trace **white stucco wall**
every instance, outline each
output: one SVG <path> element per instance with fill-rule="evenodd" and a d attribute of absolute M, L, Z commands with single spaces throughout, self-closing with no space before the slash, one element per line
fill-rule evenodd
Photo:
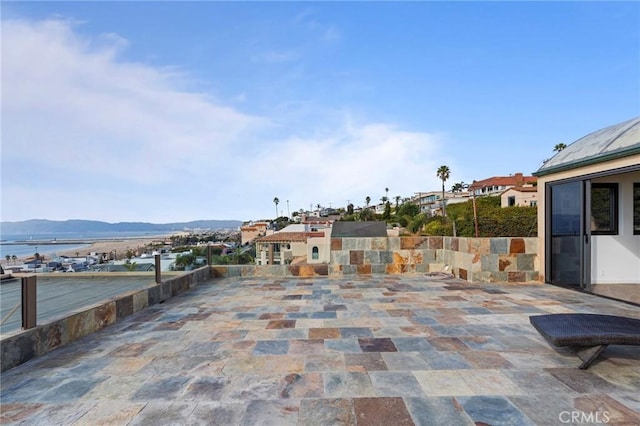
<path fill-rule="evenodd" d="M 330 262 L 330 235 L 328 234 L 324 237 L 316 237 L 308 239 L 306 248 L 307 250 L 307 263 L 313 264 L 328 263 Z M 318 247 L 318 259 L 313 259 L 312 253 L 313 247 Z"/>
<path fill-rule="evenodd" d="M 618 183 L 619 211 L 618 235 L 593 235 L 591 241 L 591 280 L 593 284 L 620 283 L 640 283 L 640 235 L 633 235 L 633 182 L 640 182 L 640 172 L 626 174 L 592 180 L 592 183 Z"/>

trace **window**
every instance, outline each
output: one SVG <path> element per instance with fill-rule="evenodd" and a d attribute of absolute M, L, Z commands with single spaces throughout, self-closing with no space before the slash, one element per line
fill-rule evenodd
<path fill-rule="evenodd" d="M 636 235 L 640 235 L 640 183 L 634 183 L 633 190 L 633 233 Z"/>
<path fill-rule="evenodd" d="M 593 183 L 591 189 L 591 232 L 595 235 L 617 235 L 618 231 L 618 183 L 602 183 L 604 184 Z"/>
<path fill-rule="evenodd" d="M 516 205 L 516 197 L 514 196 L 508 196 L 507 202 L 508 206 L 508 207 L 512 207 Z"/>
<path fill-rule="evenodd" d="M 538 206 L 537 205 L 537 200 L 531 200 L 530 205 L 532 207 Z"/>
<path fill-rule="evenodd" d="M 314 246 L 312 249 L 312 259 L 314 260 L 318 260 L 319 256 L 319 250 L 317 246 Z"/>

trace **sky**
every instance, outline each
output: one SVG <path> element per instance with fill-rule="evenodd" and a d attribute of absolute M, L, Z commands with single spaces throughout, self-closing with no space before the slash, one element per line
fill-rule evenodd
<path fill-rule="evenodd" d="M 269 219 L 320 205 L 326 207 L 364 206 L 368 195 L 374 204 L 387 194 L 393 199 L 442 188 L 435 171 L 444 164 L 452 171 L 446 189 L 455 183 L 536 171 L 558 143 L 570 144 L 586 134 L 640 115 L 640 3 L 634 2 L 141 2 L 1 2 L 1 221 L 88 219 L 113 223 L 127 221 L 166 223 L 208 219 L 245 220 Z"/>

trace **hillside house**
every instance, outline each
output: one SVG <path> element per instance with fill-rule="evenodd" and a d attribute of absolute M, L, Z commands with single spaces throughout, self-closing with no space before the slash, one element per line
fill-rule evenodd
<path fill-rule="evenodd" d="M 525 176 L 521 173 L 516 173 L 515 175 L 507 176 L 496 176 L 478 181 L 474 181 L 470 186 L 468 190 L 476 196 L 496 196 L 500 195 L 509 188 L 535 187 L 537 184 L 537 176 Z"/>
<path fill-rule="evenodd" d="M 500 194 L 501 200 L 501 207 L 512 207 L 516 206 L 525 207 L 533 207 L 537 206 L 537 187 L 528 186 L 530 187 L 513 187 L 506 190 Z"/>
<path fill-rule="evenodd" d="M 241 244 L 244 245 L 251 242 L 260 237 L 266 235 L 269 227 L 269 223 L 262 221 L 260 222 L 250 222 L 240 228 L 241 234 Z"/>

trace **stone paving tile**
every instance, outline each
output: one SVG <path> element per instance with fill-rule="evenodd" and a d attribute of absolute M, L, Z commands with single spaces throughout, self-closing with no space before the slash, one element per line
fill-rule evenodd
<path fill-rule="evenodd" d="M 126 401 L 109 401 L 96 404 L 87 414 L 81 417 L 73 426 L 82 426 L 111 425 L 125 425 L 132 421 L 145 407 L 147 403 L 133 403 Z"/>
<path fill-rule="evenodd" d="M 369 372 L 369 375 L 375 390 L 376 396 L 387 397 L 397 396 L 420 397 L 426 396 L 422 390 L 420 385 L 415 377 L 411 372 L 399 372 L 379 371 Z"/>
<path fill-rule="evenodd" d="M 327 339 L 324 341 L 325 349 L 328 351 L 334 351 L 348 353 L 358 353 L 363 352 L 356 337 L 352 338 L 336 339 Z"/>
<path fill-rule="evenodd" d="M 483 424 L 495 426 L 510 426 L 514 425 L 525 426 L 535 426 L 535 423 L 506 398 L 502 396 L 473 396 L 469 397 L 458 397 L 456 398 L 464 410 L 476 425 Z"/>
<path fill-rule="evenodd" d="M 576 411 L 570 394 L 565 395 L 561 393 L 534 393 L 530 395 L 525 395 L 509 396 L 508 399 L 526 416 L 537 425 L 562 425 L 568 413 Z M 566 424 L 572 424 L 568 421 Z"/>
<path fill-rule="evenodd" d="M 367 353 L 345 354 L 344 356 L 346 368 L 350 371 L 358 371 L 362 372 L 375 371 L 386 371 L 388 368 L 381 353 L 377 352 Z"/>
<path fill-rule="evenodd" d="M 329 372 L 324 374 L 325 396 L 333 398 L 340 397 L 371 396 L 375 396 L 375 392 L 368 374 L 363 372 Z"/>
<path fill-rule="evenodd" d="M 346 425 L 352 425 L 356 424 L 355 414 L 353 404 L 353 400 L 349 398 L 338 398 L 334 399 L 302 399 L 299 414 L 299 426 L 323 426 Z"/>
<path fill-rule="evenodd" d="M 504 370 L 503 373 L 506 378 L 519 387 L 519 391 L 513 394 L 527 395 L 549 394 L 551 392 L 566 395 L 572 395 L 573 391 L 559 380 L 546 372 L 538 370 L 530 370 Z"/>
<path fill-rule="evenodd" d="M 428 363 L 420 352 L 396 352 L 398 353 L 389 352 L 381 355 L 389 371 L 407 371 L 426 370 L 430 368 Z"/>
<path fill-rule="evenodd" d="M 1 404 L 0 417 L 0 423 L 5 424 L 22 422 L 41 410 L 44 404 L 34 403 L 10 403 L 4 402 Z"/>
<path fill-rule="evenodd" d="M 442 352 L 435 351 L 437 352 L 421 353 L 420 356 L 426 361 L 429 366 L 429 369 L 438 370 L 444 370 L 467 369 L 473 368 L 470 363 L 468 363 L 462 355 L 465 352 L 459 353 L 450 351 Z"/>
<path fill-rule="evenodd" d="M 582 393 L 605 392 L 614 392 L 618 390 L 624 390 L 624 387 L 620 385 L 614 384 L 596 375 L 589 371 L 582 370 L 578 370 L 575 368 L 554 368 L 545 370 L 565 385 L 575 392 Z"/>
<path fill-rule="evenodd" d="M 473 391 L 475 395 L 512 395 L 519 394 L 527 391 L 524 391 L 507 377 L 503 370 L 491 369 L 486 370 L 472 369 L 467 370 L 459 370 L 457 374 L 459 375 L 469 388 Z"/>
<path fill-rule="evenodd" d="M 187 383 L 191 378 L 187 376 L 173 376 L 169 377 L 156 379 L 152 378 L 146 382 L 132 395 L 131 400 L 136 401 L 163 400 L 168 401 L 175 400 L 180 393 L 185 389 Z"/>
<path fill-rule="evenodd" d="M 396 397 L 383 397 L 381 398 L 354 398 L 354 407 L 356 424 L 361 426 L 396 425 L 415 425 L 402 398 Z"/>
<path fill-rule="evenodd" d="M 363 352 L 372 352 L 376 353 L 385 352 L 396 352 L 397 350 L 391 338 L 358 338 L 359 344 Z"/>
<path fill-rule="evenodd" d="M 327 371 L 345 371 L 345 362 L 343 353 L 331 352 L 317 354 L 309 355 L 305 358 L 304 369 L 305 372 Z"/>
<path fill-rule="evenodd" d="M 340 278 L 252 278 L 212 280 L 163 303 L 135 314 L 114 325 L 8 371 L 0 377 L 0 417 L 2 424 L 203 424 L 297 424 L 302 425 L 421 424 L 559 424 L 561 411 L 608 412 L 611 416 L 610 424 L 631 424 L 640 417 L 640 357 L 635 347 L 610 346 L 589 370 L 578 370 L 579 361 L 571 349 L 551 347 L 529 324 L 529 315 L 551 312 L 594 312 L 640 317 L 639 308 L 547 285 L 474 284 L 455 279 L 407 275 Z"/>
<path fill-rule="evenodd" d="M 474 391 L 458 372 L 457 370 L 438 370 L 430 371 L 426 370 L 424 371 L 413 371 L 413 374 L 427 396 L 455 396 L 474 395 Z"/>
<path fill-rule="evenodd" d="M 574 398 L 574 407 L 581 412 L 586 413 L 601 413 L 600 422 L 604 423 L 627 425 L 640 424 L 640 412 L 635 411 L 607 395 L 602 395 L 594 394 L 590 395 L 579 396 Z M 608 419 L 605 423 L 605 414 Z"/>
<path fill-rule="evenodd" d="M 423 426 L 438 424 L 442 425 L 473 426 L 474 422 L 470 418 L 455 399 L 451 397 L 439 397 L 425 398 L 405 397 L 405 402 L 415 424 Z"/>
<path fill-rule="evenodd" d="M 276 426 L 297 425 L 299 408 L 299 403 L 292 404 L 287 401 L 277 400 L 253 400 L 248 402 L 244 416 L 240 424 L 246 426 L 262 425 L 267 426 L 271 425 Z"/>
<path fill-rule="evenodd" d="M 241 423 L 246 411 L 246 402 L 232 402 L 226 401 L 222 402 L 216 401 L 202 402 L 197 404 L 189 415 L 177 421 L 176 424 L 195 425 L 237 425 Z"/>

